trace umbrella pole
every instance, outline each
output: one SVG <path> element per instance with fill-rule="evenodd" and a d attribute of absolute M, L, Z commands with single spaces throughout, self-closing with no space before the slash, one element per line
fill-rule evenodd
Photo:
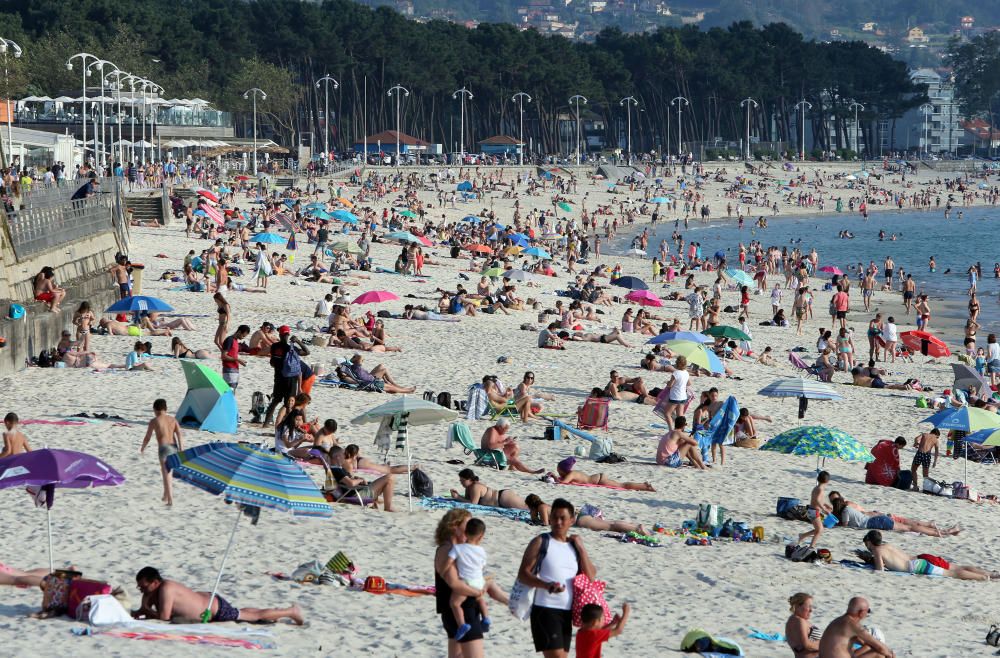
<path fill-rule="evenodd" d="M 48 546 L 49 566 L 49 574 L 54 572 L 51 523 L 51 513 L 50 508 L 46 505 L 46 518 Z"/>
<path fill-rule="evenodd" d="M 969 461 L 968 456 L 968 441 L 963 441 L 964 445 L 965 459 L 965 464 L 964 468 L 965 470 L 964 483 L 967 487 L 969 486 L 968 469 L 968 465 Z"/>
<path fill-rule="evenodd" d="M 412 513 L 412 457 L 409 442 L 407 439 L 407 484 L 408 506 L 408 511 Z"/>
<path fill-rule="evenodd" d="M 211 593 L 207 608 L 202 615 L 202 623 L 208 623 L 212 616 L 211 608 L 217 593 L 229 554 L 234 543 L 235 537 L 240 519 L 242 515 L 242 510 L 238 504 L 234 503 L 237 511 L 236 519 L 234 523 L 228 543 L 220 565 L 220 569 Z"/>

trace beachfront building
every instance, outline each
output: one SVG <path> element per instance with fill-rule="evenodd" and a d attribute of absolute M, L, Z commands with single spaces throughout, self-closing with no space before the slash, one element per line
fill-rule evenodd
<path fill-rule="evenodd" d="M 480 141 L 479 146 L 480 152 L 487 155 L 500 155 L 516 157 L 520 154 L 523 148 L 524 144 L 514 137 L 503 135 L 497 135 Z"/>
<path fill-rule="evenodd" d="M 883 120 L 878 131 L 882 152 L 901 150 L 929 156 L 957 155 L 963 132 L 959 104 L 955 97 L 954 83 L 949 73 L 942 73 L 929 68 L 920 68 L 912 71 L 910 75 L 914 83 L 927 85 L 928 108 L 914 108 L 896 120 Z"/>

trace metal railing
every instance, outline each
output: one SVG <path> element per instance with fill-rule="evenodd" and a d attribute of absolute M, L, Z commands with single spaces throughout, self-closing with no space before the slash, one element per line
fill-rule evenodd
<path fill-rule="evenodd" d="M 86 199 L 30 208 L 7 213 L 7 220 L 12 246 L 18 261 L 99 233 L 116 230 L 113 219 L 117 193 L 113 189 Z"/>

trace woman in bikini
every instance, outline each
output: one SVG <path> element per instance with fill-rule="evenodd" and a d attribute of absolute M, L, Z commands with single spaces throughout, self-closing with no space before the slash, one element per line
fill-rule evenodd
<path fill-rule="evenodd" d="M 785 633 L 788 645 L 792 649 L 794 658 L 819 658 L 819 642 L 822 632 L 819 627 L 811 624 L 810 618 L 813 611 L 813 600 L 811 595 L 799 592 L 788 598 L 791 614 L 786 622 Z"/>
<path fill-rule="evenodd" d="M 385 330 L 384 322 L 381 318 L 374 322 L 374 325 L 371 331 L 372 335 L 372 351 L 401 352 L 403 348 L 388 346 L 385 341 L 388 336 Z M 384 348 L 381 350 L 375 349 L 379 347 Z"/>
<path fill-rule="evenodd" d="M 528 509 L 527 503 L 511 489 L 499 490 L 492 489 L 481 483 L 473 470 L 468 468 L 460 471 L 458 475 L 460 483 L 465 489 L 465 496 L 460 495 L 456 490 L 451 490 L 451 494 L 454 499 L 464 502 L 491 507 L 496 507 L 508 509 Z"/>
<path fill-rule="evenodd" d="M 192 331 L 196 328 L 188 318 L 176 318 L 170 321 L 162 320 L 159 312 L 152 311 L 148 313 L 148 318 L 150 322 L 155 328 L 162 329 L 178 329 Z"/>
<path fill-rule="evenodd" d="M 403 465 L 398 465 L 394 466 L 386 464 L 379 463 L 364 457 L 359 454 L 359 447 L 355 444 L 350 444 L 344 450 L 344 457 L 343 461 L 345 469 L 351 474 L 360 469 L 381 473 L 385 475 L 394 474 L 407 474 L 407 466 Z M 413 464 L 413 470 L 419 469 L 419 464 Z"/>
<path fill-rule="evenodd" d="M 867 336 L 869 344 L 869 359 L 879 360 L 879 355 L 880 349 L 879 344 L 876 339 L 882 335 L 883 328 L 882 317 L 879 312 L 870 322 L 867 332 Z"/>
<path fill-rule="evenodd" d="M 523 377 L 522 382 L 514 389 L 514 397 L 515 405 L 520 415 L 522 422 L 527 422 L 539 418 L 538 414 L 542 409 L 541 401 L 553 401 L 556 399 L 551 394 L 539 393 L 533 390 L 535 376 L 533 372 L 526 372 Z"/>
<path fill-rule="evenodd" d="M 577 513 L 573 526 L 598 531 L 623 532 L 621 533 L 636 532 L 645 536 L 650 534 L 643 525 L 624 521 L 605 520 L 599 509 L 589 505 L 582 505 Z M 535 494 L 531 494 L 524 500 L 530 512 L 532 524 L 545 526 L 549 525 L 549 517 L 551 506 L 545 503 Z"/>
<path fill-rule="evenodd" d="M 850 371 L 854 366 L 854 347 L 852 339 L 845 328 L 840 328 L 836 343 L 838 355 L 838 360 L 843 358 L 844 364 L 844 369 Z"/>
<path fill-rule="evenodd" d="M 81 351 L 85 352 L 89 350 L 89 340 L 92 326 L 96 319 L 89 302 L 83 301 L 73 315 L 72 322 L 76 328 L 76 339 L 80 346 Z"/>
<path fill-rule="evenodd" d="M 231 309 L 229 303 L 221 293 L 217 292 L 213 295 L 213 299 L 217 305 L 218 319 L 218 327 L 215 336 L 214 342 L 221 351 L 222 344 L 227 335 L 228 325 L 231 315 Z"/>
<path fill-rule="evenodd" d="M 655 488 L 648 482 L 641 483 L 631 482 L 618 482 L 610 479 L 603 473 L 591 475 L 578 471 L 573 470 L 576 460 L 573 456 L 563 460 L 557 465 L 558 481 L 562 484 L 586 484 L 631 490 L 655 492 Z"/>
<path fill-rule="evenodd" d="M 211 355 L 205 350 L 201 349 L 197 350 L 193 350 L 189 348 L 183 343 L 179 337 L 173 337 L 171 343 L 171 348 L 174 358 L 205 359 L 209 359 Z"/>

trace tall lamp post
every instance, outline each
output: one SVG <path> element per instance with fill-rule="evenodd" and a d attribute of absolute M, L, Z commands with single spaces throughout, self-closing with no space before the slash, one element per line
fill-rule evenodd
<path fill-rule="evenodd" d="M 620 105 L 626 107 L 627 119 L 627 152 L 628 156 L 627 163 L 631 165 L 632 153 L 631 128 L 631 106 L 638 106 L 638 101 L 633 95 L 620 99 Z"/>
<path fill-rule="evenodd" d="M 464 110 L 466 97 L 470 100 L 475 96 L 466 88 L 464 87 L 453 92 L 453 99 L 460 98 L 460 103 L 461 107 L 460 114 L 460 158 L 463 165 L 464 163 L 464 157 L 465 153 L 464 146 L 464 139 L 465 135 L 464 130 Z"/>
<path fill-rule="evenodd" d="M 800 137 L 800 160 L 805 161 L 805 114 L 807 109 L 812 110 L 812 105 L 803 98 L 794 107 L 795 110 L 801 108 Z"/>
<path fill-rule="evenodd" d="M 149 135 L 150 153 L 152 158 L 154 143 L 154 134 L 156 113 L 155 104 L 151 115 L 147 113 L 147 92 L 163 93 L 164 89 L 156 83 L 148 80 L 144 80 L 142 85 L 143 99 L 143 113 L 142 136 L 144 143 L 146 135 L 146 124 L 148 123 L 150 127 Z M 145 146 L 143 146 L 142 153 L 142 161 L 145 165 Z"/>
<path fill-rule="evenodd" d="M 131 130 L 130 139 L 130 153 L 129 163 L 135 163 L 135 155 L 134 151 L 135 145 L 136 104 L 135 91 L 136 85 L 145 80 L 139 76 L 131 74 L 122 77 L 122 84 L 127 83 L 130 88 L 130 94 L 129 103 L 132 108 L 130 126 Z"/>
<path fill-rule="evenodd" d="M 929 143 L 928 122 L 928 118 L 933 111 L 933 106 L 929 103 L 924 103 L 919 108 L 924 115 L 924 139 L 923 137 L 924 154 L 925 160 L 929 153 Z"/>
<path fill-rule="evenodd" d="M 748 162 L 751 158 L 750 141 L 750 121 L 752 110 L 760 105 L 753 98 L 749 97 L 740 102 L 741 107 L 746 107 L 746 159 Z"/>
<path fill-rule="evenodd" d="M 257 175 L 257 111 L 256 107 L 258 93 L 262 101 L 267 99 L 266 93 L 258 88 L 251 88 L 242 95 L 245 100 L 252 97 L 253 117 L 253 174 Z"/>
<path fill-rule="evenodd" d="M 580 126 L 580 102 L 587 104 L 588 100 L 583 96 L 578 94 L 571 97 L 568 102 L 573 103 L 575 100 L 576 106 L 576 163 L 578 167 L 581 161 Z"/>
<path fill-rule="evenodd" d="M 519 141 L 521 142 L 519 146 L 519 163 L 523 168 L 524 160 L 524 153 L 525 143 L 523 137 L 523 103 L 525 99 L 530 103 L 532 100 L 531 96 L 524 92 L 517 92 L 512 96 L 511 100 L 518 103 L 519 109 Z"/>
<path fill-rule="evenodd" d="M 88 59 L 96 61 L 100 59 L 96 56 L 85 52 L 81 52 L 74 55 L 69 58 L 66 63 L 67 70 L 73 71 L 73 60 L 79 58 L 81 61 L 83 71 L 82 92 L 82 132 L 83 154 L 83 164 L 87 163 L 86 153 L 87 147 L 87 83 L 87 78 L 90 74 Z M 97 155 L 96 144 L 97 138 L 95 129 L 95 134 L 94 138 L 95 142 L 94 154 L 96 159 Z"/>
<path fill-rule="evenodd" d="M 329 159 L 329 145 L 329 122 L 330 118 L 329 109 L 329 88 L 331 83 L 334 89 L 339 89 L 339 82 L 327 74 L 315 82 L 316 88 L 320 87 L 321 83 L 325 83 L 324 88 L 325 106 L 324 129 L 324 149 Z"/>
<path fill-rule="evenodd" d="M 7 161 L 2 164 L 6 165 L 12 162 L 12 124 L 13 106 L 10 92 L 8 68 L 8 53 L 12 53 L 15 58 L 20 58 L 23 52 L 20 46 L 12 40 L 0 37 L 0 54 L 3 54 L 4 62 L 4 73 L 5 89 L 7 100 L 8 136 L 7 147 L 5 154 Z"/>
<path fill-rule="evenodd" d="M 682 130 L 681 111 L 683 105 L 689 105 L 689 100 L 682 96 L 678 96 L 671 100 L 671 105 L 677 105 L 677 128 L 678 136 L 677 140 L 678 148 L 677 153 L 679 161 L 682 156 Z"/>
<path fill-rule="evenodd" d="M 395 97 L 396 101 L 396 166 L 398 167 L 400 163 L 400 131 L 401 127 L 400 122 L 400 94 L 407 97 L 409 96 L 409 90 L 400 85 L 395 85 L 386 93 L 390 97 Z"/>
<path fill-rule="evenodd" d="M 132 74 L 117 69 L 108 74 L 108 78 L 116 78 L 114 83 L 109 82 L 109 86 L 116 91 L 117 111 L 116 115 L 118 124 L 118 161 L 124 166 L 123 132 L 122 125 L 121 95 L 125 82 L 134 77 Z M 114 136 L 112 130 L 112 140 Z"/>
<path fill-rule="evenodd" d="M 864 112 L 865 106 L 853 100 L 848 109 L 854 109 L 855 137 L 854 144 L 856 155 L 861 155 L 859 136 L 859 129 L 858 114 L 859 110 Z"/>
<path fill-rule="evenodd" d="M 91 68 L 95 68 L 101 73 L 99 74 L 101 86 L 100 97 L 100 113 L 101 117 L 100 128 L 100 140 L 102 156 L 105 157 L 105 165 L 107 164 L 106 160 L 109 155 L 113 154 L 113 150 L 104 154 L 107 150 L 106 133 L 105 90 L 105 67 L 118 71 L 120 70 L 117 66 L 108 60 L 100 59 L 90 64 Z"/>

